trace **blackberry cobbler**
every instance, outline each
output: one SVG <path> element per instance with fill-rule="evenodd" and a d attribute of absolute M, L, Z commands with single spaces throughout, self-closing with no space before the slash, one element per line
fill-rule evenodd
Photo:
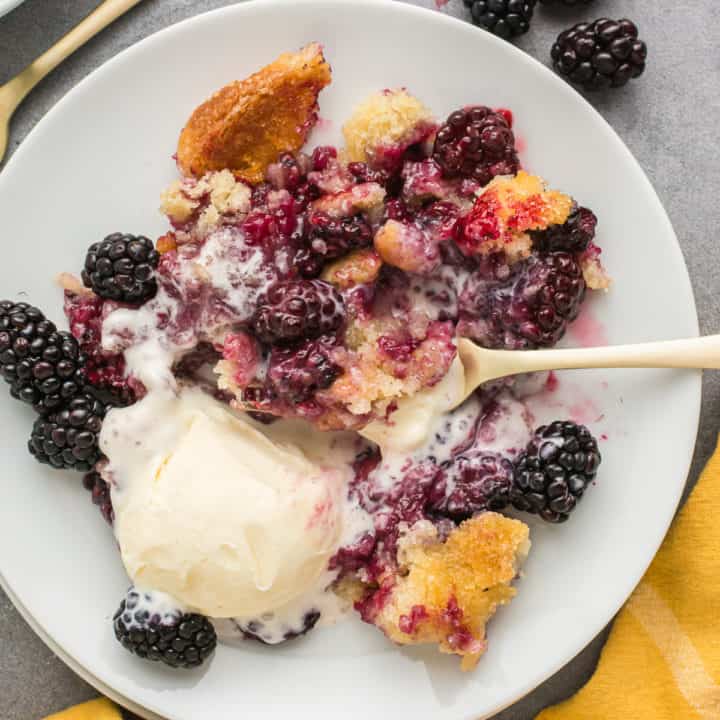
<path fill-rule="evenodd" d="M 504 512 L 531 513 L 548 522 L 564 522 L 596 475 L 601 455 L 588 429 L 564 420 L 536 429 L 525 399 L 545 378 L 522 378 L 488 384 L 454 408 L 464 375 L 456 340 L 465 337 L 485 347 L 519 350 L 554 346 L 577 316 L 587 291 L 609 287 L 595 240 L 596 217 L 591 211 L 520 167 L 510 111 L 477 104 L 458 109 L 441 122 L 407 89 L 382 90 L 360 103 L 343 127 L 344 147 L 303 148 L 318 115 L 318 94 L 332 79 L 320 46 L 313 43 L 224 88 L 195 110 L 180 136 L 176 158 L 181 177 L 161 194 L 170 229 L 154 242 L 141 235 L 114 233 L 90 245 L 81 275 L 61 274 L 70 333 L 58 330 L 36 307 L 9 301 L 0 304 L 0 364 L 14 396 L 33 405 L 38 414 L 29 449 L 40 463 L 87 472 L 84 484 L 114 530 L 132 586 L 114 618 L 115 633 L 123 646 L 140 657 L 194 668 L 211 655 L 218 638 L 247 637 L 274 646 L 336 619 L 349 605 L 398 644 L 435 643 L 441 652 L 460 655 L 463 669 L 472 668 L 486 648 L 485 623 L 517 592 L 513 584 L 530 546 L 528 525 Z"/>

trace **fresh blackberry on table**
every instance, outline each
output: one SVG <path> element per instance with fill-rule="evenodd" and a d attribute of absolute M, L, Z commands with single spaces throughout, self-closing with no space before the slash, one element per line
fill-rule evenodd
<path fill-rule="evenodd" d="M 356 249 L 372 245 L 373 239 L 373 232 L 368 222 L 360 215 L 337 219 L 322 212 L 312 212 L 307 216 L 306 225 L 307 240 L 305 246 L 299 249 L 295 257 L 295 265 L 302 276 L 308 278 L 316 277 L 328 261 L 341 257 Z"/>
<path fill-rule="evenodd" d="M 102 457 L 98 444 L 99 435 L 107 407 L 96 398 L 88 394 L 81 394 L 71 400 L 60 410 L 45 417 L 38 418 L 34 424 L 28 446 L 29 451 L 41 463 L 50 465 L 58 469 L 72 469 L 88 473 Z"/>
<path fill-rule="evenodd" d="M 342 368 L 333 361 L 332 353 L 336 346 L 336 339 L 332 336 L 323 336 L 317 339 L 306 341 L 298 347 L 287 348 L 283 347 L 274 347 L 270 355 L 267 376 L 275 397 L 293 404 L 309 400 L 315 392 L 329 387 L 342 372 Z"/>
<path fill-rule="evenodd" d="M 630 79 L 639 77 L 645 70 L 647 54 L 647 45 L 638 38 L 638 29 L 634 23 L 626 19 L 616 21 L 605 18 L 591 22 L 580 23 L 560 34 L 551 49 L 553 64 L 557 72 L 576 84 L 589 91 L 612 87 L 623 87 Z"/>
<path fill-rule="evenodd" d="M 83 283 L 100 297 L 139 306 L 156 295 L 157 283 L 154 276 L 160 257 L 151 240 L 146 237 L 119 233 L 109 235 L 102 241 L 91 245 L 87 253 L 82 276 Z"/>
<path fill-rule="evenodd" d="M 0 322 L 6 329 L 0 330 L 0 371 L 11 387 L 10 391 L 12 396 L 31 405 L 41 414 L 48 414 L 82 391 L 85 380 L 84 366 L 85 356 L 80 351 L 77 341 L 70 333 L 57 330 L 56 326 L 39 310 L 23 303 L 9 309 L 6 302 L 2 307 L 5 312 Z"/>
<path fill-rule="evenodd" d="M 316 610 L 310 610 L 301 618 L 297 627 L 286 626 L 281 635 L 277 635 L 271 628 L 269 629 L 263 619 L 255 619 L 248 622 L 235 622 L 239 630 L 247 637 L 268 645 L 275 645 L 305 635 L 314 628 L 321 616 L 320 612 Z"/>
<path fill-rule="evenodd" d="M 287 343 L 313 338 L 336 331 L 345 321 L 345 308 L 343 299 L 339 292 L 330 284 L 320 280 L 291 280 L 276 283 L 260 298 L 251 322 L 254 333 L 260 340 L 268 344 Z"/>
<path fill-rule="evenodd" d="M 485 347 L 504 349 L 528 349 L 553 346 L 562 338 L 569 323 L 577 317 L 586 291 L 586 286 L 578 260 L 571 254 L 558 252 L 533 255 L 514 266 L 514 272 L 504 281 L 489 281 L 471 276 L 460 297 L 460 331 Z"/>
<path fill-rule="evenodd" d="M 116 638 L 126 650 L 143 659 L 162 662 L 170 667 L 188 669 L 200 666 L 215 650 L 217 643 L 216 631 L 208 618 L 194 613 L 186 613 L 174 606 L 169 597 L 161 593 L 144 591 L 131 587 L 113 617 L 113 626 Z"/>
<path fill-rule="evenodd" d="M 453 112 L 439 129 L 434 143 L 433 158 L 440 167 L 444 176 L 449 178 L 462 177 L 477 181 L 481 185 L 485 185 L 498 175 L 515 175 L 520 168 L 509 114 L 498 112 L 484 106 L 474 106 Z"/>
<path fill-rule="evenodd" d="M 442 499 L 432 504 L 429 510 L 459 522 L 466 519 L 479 512 L 488 510 L 497 511 L 504 509 L 509 505 L 513 486 L 513 466 L 510 460 L 496 453 L 470 449 L 454 459 L 441 469 L 436 482 L 443 491 Z"/>
<path fill-rule="evenodd" d="M 114 514 L 109 485 L 97 471 L 92 471 L 83 475 L 83 487 L 91 493 L 92 502 L 97 506 L 106 522 L 112 526 L 114 522 Z"/>
<path fill-rule="evenodd" d="M 504 39 L 509 39 L 528 32 L 535 6 L 536 0 L 464 0 L 465 6 L 470 9 L 472 21 L 475 25 L 479 26 Z"/>
<path fill-rule="evenodd" d="M 594 239 L 597 225 L 597 218 L 593 212 L 587 208 L 577 207 L 572 212 L 565 223 L 561 225 L 554 225 L 544 230 L 530 232 L 535 250 L 543 252 L 555 252 L 562 251 L 572 253 L 582 253 Z"/>
<path fill-rule="evenodd" d="M 582 497 L 587 487 L 595 478 L 601 459 L 596 440 L 586 427 L 570 421 L 557 421 L 537 429 L 526 449 L 517 459 L 515 466 L 512 504 L 519 510 L 539 515 L 544 520 L 554 523 L 564 522 Z"/>

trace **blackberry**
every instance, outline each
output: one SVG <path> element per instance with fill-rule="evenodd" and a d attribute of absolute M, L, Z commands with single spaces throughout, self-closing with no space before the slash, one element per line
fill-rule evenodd
<path fill-rule="evenodd" d="M 515 139 L 508 116 L 484 106 L 475 106 L 453 112 L 438 131 L 433 148 L 433 158 L 440 167 L 445 178 L 460 177 L 473 179 L 481 185 L 485 185 L 498 175 L 515 175 L 519 168 L 519 161 L 515 147 Z"/>
<path fill-rule="evenodd" d="M 259 299 L 258 305 L 251 322 L 256 336 L 262 341 L 269 344 L 285 343 L 314 338 L 327 333 L 331 333 L 341 326 L 345 318 L 345 310 L 343 298 L 333 286 L 321 280 L 291 280 L 277 283 L 270 288 L 266 294 Z"/>
<path fill-rule="evenodd" d="M 595 238 L 597 218 L 593 212 L 587 208 L 577 206 L 564 224 L 551 226 L 544 231 L 530 231 L 534 248 L 541 252 L 555 252 L 562 251 L 572 253 L 582 253 Z"/>
<path fill-rule="evenodd" d="M 551 55 L 556 71 L 574 83 L 589 91 L 610 87 L 622 87 L 631 79 L 639 77 L 645 70 L 647 54 L 647 45 L 638 39 L 638 29 L 634 23 L 626 19 L 616 21 L 604 18 L 591 22 L 580 23 L 560 34 L 551 49 Z"/>
<path fill-rule="evenodd" d="M 564 334 L 568 324 L 577 317 L 585 294 L 586 286 L 579 263 L 574 256 L 563 252 L 533 255 L 514 266 L 514 271 L 508 279 L 503 281 L 484 280 L 472 275 L 460 297 L 460 332 L 489 348 L 514 349 L 527 349 L 554 346 Z"/>
<path fill-rule="evenodd" d="M 117 406 L 128 406 L 136 400 L 136 390 L 143 389 L 138 381 L 125 375 L 126 366 L 123 354 L 110 354 L 103 350 L 101 342 L 102 338 L 102 325 L 105 305 L 106 301 L 91 293 L 81 295 L 65 291 L 64 309 L 69 325 L 71 334 L 75 337 L 85 358 L 84 368 L 86 381 L 90 390 L 104 401 Z"/>
<path fill-rule="evenodd" d="M 146 237 L 119 233 L 113 233 L 100 242 L 91 245 L 87 253 L 82 278 L 84 285 L 103 298 L 135 305 L 139 305 L 155 296 L 157 289 L 157 284 L 154 274 L 159 262 L 160 257 L 151 240 Z"/>
<path fill-rule="evenodd" d="M 342 372 L 342 368 L 333 361 L 332 352 L 336 345 L 336 339 L 332 336 L 323 336 L 315 340 L 310 340 L 297 347 L 289 348 L 279 347 L 273 348 L 269 358 L 268 379 L 273 391 L 273 395 L 292 404 L 296 404 L 310 399 L 316 391 L 329 387 Z"/>
<path fill-rule="evenodd" d="M 6 329 L 0 330 L 0 371 L 5 379 L 11 386 L 11 396 L 33 405 L 37 412 L 44 414 L 54 411 L 81 391 L 85 381 L 85 355 L 81 353 L 77 342 L 70 333 L 57 330 L 56 326 L 38 309 L 22 303 L 9 308 L 7 303 L 3 303 L 0 325 Z"/>
<path fill-rule="evenodd" d="M 352 162 L 347 165 L 348 170 L 353 176 L 357 183 L 366 183 L 373 182 L 385 187 L 389 182 L 391 178 L 390 174 L 385 170 L 381 169 L 371 168 L 364 162 Z"/>
<path fill-rule="evenodd" d="M 96 470 L 85 474 L 83 478 L 83 486 L 91 493 L 92 501 L 99 508 L 102 515 L 106 522 L 112 526 L 114 522 L 114 512 L 110 492 L 110 486 L 101 476 Z"/>
<path fill-rule="evenodd" d="M 479 26 L 504 39 L 510 39 L 527 32 L 531 21 L 537 0 L 464 0 L 465 6 L 470 9 L 472 21 L 475 25 Z"/>
<path fill-rule="evenodd" d="M 305 635 L 314 628 L 321 616 L 320 612 L 316 610 L 310 610 L 301 617 L 297 626 L 284 625 L 278 629 L 274 629 L 270 623 L 272 618 L 254 619 L 246 622 L 238 620 L 234 621 L 239 630 L 247 637 L 268 645 L 275 645 Z"/>
<path fill-rule="evenodd" d="M 299 272 L 306 277 L 315 277 L 320 271 L 326 262 L 343 256 L 356 249 L 372 245 L 373 239 L 373 230 L 367 221 L 359 215 L 337 219 L 322 212 L 312 212 L 307 217 L 306 227 L 307 237 L 307 245 L 298 252 L 295 259 Z"/>
<path fill-rule="evenodd" d="M 510 503 L 513 480 L 513 464 L 506 458 L 493 452 L 477 451 L 472 449 L 455 458 L 442 468 L 437 481 L 443 489 L 443 495 L 441 500 L 432 504 L 429 509 L 441 515 L 449 517 L 456 521 L 462 521 L 479 512 L 487 510 L 498 511 L 507 507 Z"/>
<path fill-rule="evenodd" d="M 192 668 L 200 666 L 213 652 L 217 644 L 217 637 L 214 627 L 208 618 L 194 613 L 186 613 L 176 607 L 169 597 L 161 593 L 141 591 L 131 587 L 113 617 L 113 625 L 116 638 L 124 648 L 138 657 L 152 661 L 159 661 L 174 668 Z"/>
<path fill-rule="evenodd" d="M 102 457 L 98 444 L 98 439 L 106 409 L 104 404 L 89 394 L 82 394 L 72 399 L 63 409 L 46 417 L 39 417 L 34 424 L 28 447 L 30 452 L 39 462 L 61 469 L 68 468 L 88 473 Z"/>
<path fill-rule="evenodd" d="M 301 277 L 308 279 L 316 278 L 321 274 L 326 260 L 320 255 L 315 254 L 309 247 L 302 247 L 296 251 L 293 263 Z"/>
<path fill-rule="evenodd" d="M 519 510 L 536 514 L 548 522 L 559 523 L 566 521 L 588 486 L 595 478 L 601 459 L 596 440 L 587 428 L 572 422 L 557 421 L 537 429 L 526 449 L 516 460 L 512 504 Z"/>

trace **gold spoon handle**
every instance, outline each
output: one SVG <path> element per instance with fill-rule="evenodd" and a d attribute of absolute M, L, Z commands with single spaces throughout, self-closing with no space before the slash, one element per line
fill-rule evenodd
<path fill-rule="evenodd" d="M 12 103 L 12 109 L 16 108 L 33 87 L 66 58 L 95 35 L 131 8 L 140 2 L 140 0 L 105 0 L 96 9 L 15 77 L 6 84 L 7 97 Z"/>
<path fill-rule="evenodd" d="M 496 351 L 483 349 L 466 340 L 461 340 L 457 345 L 466 373 L 466 394 L 472 392 L 478 385 L 491 379 L 535 371 L 571 369 L 622 368 L 659 368 L 720 369 L 720 334 L 705 337 L 617 346 L 529 351 Z"/>
<path fill-rule="evenodd" d="M 627 345 L 589 348 L 548 350 L 518 353 L 523 356 L 521 365 L 530 370 L 601 368 L 676 368 L 699 369 L 720 369 L 720 334 L 705 337 Z"/>

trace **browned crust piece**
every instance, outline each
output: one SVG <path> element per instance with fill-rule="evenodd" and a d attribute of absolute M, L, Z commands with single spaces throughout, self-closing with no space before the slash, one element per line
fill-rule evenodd
<path fill-rule="evenodd" d="M 320 44 L 312 43 L 295 53 L 286 53 L 248 78 L 226 85 L 194 111 L 180 135 L 177 150 L 177 162 L 182 174 L 198 177 L 209 171 L 228 169 L 247 182 L 254 183 L 262 181 L 266 168 L 283 152 L 295 152 L 301 148 L 316 119 L 318 94 L 331 82 L 331 69 L 324 57 Z"/>

